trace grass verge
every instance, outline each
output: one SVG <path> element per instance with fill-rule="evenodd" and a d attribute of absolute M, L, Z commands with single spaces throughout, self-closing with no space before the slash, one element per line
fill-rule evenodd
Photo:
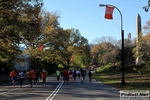
<path fill-rule="evenodd" d="M 150 75 L 148 74 L 140 75 L 142 74 L 136 73 L 125 73 L 125 80 L 126 84 L 125 85 L 121 85 L 122 74 L 120 73 L 112 73 L 114 74 L 110 73 L 95 73 L 94 75 L 93 73 L 93 78 L 96 79 L 96 80 L 108 85 L 109 85 L 119 90 L 150 90 Z"/>

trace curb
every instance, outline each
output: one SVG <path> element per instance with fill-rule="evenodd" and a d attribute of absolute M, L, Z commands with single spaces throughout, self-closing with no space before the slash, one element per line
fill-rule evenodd
<path fill-rule="evenodd" d="M 102 82 L 95 80 L 97 79 L 92 79 L 95 81 L 104 85 L 116 90 L 116 91 L 120 91 L 120 90 L 116 88 L 106 84 Z"/>

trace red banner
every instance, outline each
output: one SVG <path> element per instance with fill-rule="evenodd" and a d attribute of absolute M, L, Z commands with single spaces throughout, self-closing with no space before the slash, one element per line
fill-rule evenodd
<path fill-rule="evenodd" d="M 106 6 L 105 17 L 107 19 L 113 19 L 113 16 L 112 16 L 114 8 L 113 6 Z"/>
<path fill-rule="evenodd" d="M 43 51 L 44 45 L 43 45 L 41 46 L 40 47 L 40 51 Z"/>
<path fill-rule="evenodd" d="M 93 56 L 94 56 L 94 52 L 91 52 L 90 55 Z"/>

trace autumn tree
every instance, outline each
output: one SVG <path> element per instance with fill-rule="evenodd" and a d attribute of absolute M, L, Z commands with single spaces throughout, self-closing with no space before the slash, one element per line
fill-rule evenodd
<path fill-rule="evenodd" d="M 22 36 L 24 32 L 25 34 L 25 30 L 28 30 L 26 26 L 28 26 L 27 25 L 24 19 L 23 20 L 23 16 L 25 16 L 25 11 L 27 7 L 28 9 L 30 5 L 31 8 L 31 5 L 40 4 L 38 3 L 43 1 L 41 0 L 0 0 L 0 34 L 0 42 L 1 46 L 0 49 L 0 61 L 1 67 L 2 65 L 6 69 L 10 68 L 9 67 L 13 67 L 16 62 L 20 62 L 19 59 L 16 59 L 17 56 L 22 54 L 22 51 L 20 51 L 20 45 L 22 40 Z M 6 68 L 5 66 L 7 66 Z"/>
<path fill-rule="evenodd" d="M 94 56 L 93 60 L 94 58 L 97 62 L 98 64 L 99 62 L 100 66 L 106 64 L 111 63 L 109 62 L 113 62 L 115 64 L 116 59 L 117 51 L 115 47 L 116 43 L 116 40 L 114 38 L 110 37 L 101 37 L 103 38 L 96 39 L 97 45 L 94 46 L 91 52 L 94 52 Z"/>
<path fill-rule="evenodd" d="M 149 73 L 150 71 L 150 66 L 149 68 L 150 64 L 150 59 L 149 61 L 150 57 L 150 46 L 149 48 L 150 42 L 150 20 L 148 21 L 147 21 L 145 26 L 143 27 L 144 31 L 143 34 L 144 36 L 142 38 L 141 45 L 141 49 L 140 50 L 143 62 L 142 64 L 143 66 L 140 71 L 142 74 L 147 73 Z"/>
<path fill-rule="evenodd" d="M 66 29 L 65 31 L 67 36 L 68 36 L 66 40 L 67 40 L 65 44 L 64 45 L 65 48 L 61 51 L 63 52 L 62 54 L 63 64 L 67 65 L 67 67 L 71 66 L 75 66 L 79 67 L 88 65 L 89 63 L 89 59 L 88 59 L 90 52 L 90 51 L 87 39 L 82 36 L 81 35 L 78 29 L 77 29 L 71 28 L 73 29 Z"/>
<path fill-rule="evenodd" d="M 75 56 L 76 61 L 72 61 L 72 65 L 76 64 L 80 66 L 82 65 L 84 66 L 88 64 L 89 48 L 87 39 L 82 36 L 81 35 L 79 31 L 80 30 L 71 29 L 65 30 L 61 28 L 59 23 L 58 20 L 60 17 L 57 13 L 49 12 L 42 10 L 43 2 L 42 0 L 0 0 L 0 22 L 1 20 L 0 27 L 0 40 L 1 48 L 0 53 L 1 53 L 0 57 L 0 61 L 9 63 L 8 62 L 13 60 L 16 64 L 15 60 L 16 56 L 24 54 L 26 54 L 30 56 L 32 67 L 36 67 L 39 65 L 38 61 L 49 62 L 57 64 L 63 63 L 66 67 L 70 65 L 70 57 Z M 25 50 L 23 52 L 19 50 L 19 46 L 24 46 Z M 42 45 L 43 49 L 41 50 L 39 49 Z M 80 55 L 81 60 L 78 60 L 78 59 Z"/>
<path fill-rule="evenodd" d="M 124 65 L 126 69 L 132 68 L 131 69 L 134 67 L 135 67 L 135 58 L 136 60 L 135 53 L 136 53 L 134 49 L 135 47 L 135 41 L 130 40 L 128 39 L 124 39 L 124 61 L 125 65 Z M 118 41 L 116 46 L 119 48 L 120 48 L 118 52 L 119 52 L 117 57 L 118 61 L 120 61 L 121 62 L 122 57 L 121 59 L 122 55 L 122 47 L 121 49 L 122 45 L 122 40 L 120 40 Z"/>

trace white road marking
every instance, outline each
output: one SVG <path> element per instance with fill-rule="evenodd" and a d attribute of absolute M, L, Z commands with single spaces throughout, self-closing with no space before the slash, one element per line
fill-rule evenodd
<path fill-rule="evenodd" d="M 61 81 L 54 91 L 50 94 L 50 96 L 45 99 L 48 100 L 52 100 L 58 92 L 59 91 L 61 87 L 64 82 L 62 81 Z"/>
<path fill-rule="evenodd" d="M 12 91 L 20 89 L 19 87 L 15 88 L 14 86 L 14 89 L 11 89 L 5 92 L 0 93 L 0 95 L 2 95 L 9 92 L 13 92 Z M 26 87 L 30 85 L 25 85 L 22 87 Z M 13 88 L 13 87 L 12 86 L 12 88 Z"/>
<path fill-rule="evenodd" d="M 16 89 L 12 89 L 5 92 L 0 93 L 0 95 L 10 92 L 11 92 L 18 89 L 19 88 L 14 88 Z"/>

